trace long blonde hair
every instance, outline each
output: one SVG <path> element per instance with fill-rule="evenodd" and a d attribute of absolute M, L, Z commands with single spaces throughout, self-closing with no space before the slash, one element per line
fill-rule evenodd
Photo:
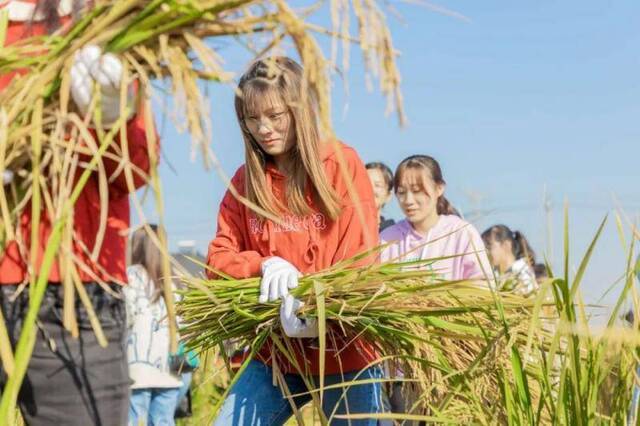
<path fill-rule="evenodd" d="M 272 57 L 255 61 L 240 79 L 235 99 L 235 107 L 245 146 L 246 195 L 249 200 L 268 212 L 277 216 L 287 209 L 300 216 L 312 213 L 312 209 L 305 197 L 305 188 L 310 181 L 313 197 L 320 210 L 334 220 L 339 216 L 338 198 L 327 179 L 322 163 L 320 134 L 318 122 L 318 105 L 316 97 L 305 89 L 302 67 L 289 57 Z M 266 183 L 266 167 L 269 157 L 254 139 L 246 125 L 245 118 L 250 107 L 273 93 L 282 99 L 293 119 L 293 126 L 295 133 L 295 145 L 291 150 L 289 158 L 291 174 L 287 178 L 286 207 L 274 198 Z"/>

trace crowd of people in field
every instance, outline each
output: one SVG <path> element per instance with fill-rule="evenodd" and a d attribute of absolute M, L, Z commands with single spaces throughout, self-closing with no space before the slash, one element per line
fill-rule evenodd
<path fill-rule="evenodd" d="M 244 137 L 246 160 L 231 181 L 237 192 L 260 208 L 283 219 L 285 225 L 277 224 L 258 214 L 231 191 L 227 192 L 220 206 L 216 236 L 209 245 L 207 263 L 211 268 L 237 278 L 261 276 L 259 302 L 264 303 L 281 302 L 280 321 L 283 332 L 291 338 L 300 339 L 298 359 L 304 361 L 311 374 L 319 374 L 317 339 L 319 332 L 316 320 L 296 316 L 301 302 L 289 294 L 302 274 L 315 272 L 379 244 L 384 247 L 375 261 L 396 262 L 437 259 L 427 265 L 439 280 L 479 280 L 496 289 L 529 297 L 535 294 L 547 273 L 545 265 L 536 263 L 534 251 L 523 234 L 502 224 L 492 225 L 481 233 L 465 219 L 446 197 L 446 183 L 438 160 L 426 155 L 413 155 L 401 161 L 394 172 L 382 162 L 363 164 L 355 150 L 342 142 L 322 143 L 315 117 L 313 99 L 300 96 L 302 69 L 292 60 L 280 57 L 254 63 L 240 81 L 235 111 Z M 333 340 L 326 355 L 323 408 L 328 413 L 405 413 L 409 402 L 403 396 L 401 380 L 382 387 L 379 380 L 390 373 L 378 365 L 370 366 L 377 356 L 365 339 L 346 336 Z M 280 387 L 273 385 L 273 365 L 276 354 L 268 342 L 234 384 L 215 421 L 215 425 L 244 424 L 282 424 L 293 415 L 293 408 Z M 168 335 L 164 326 L 162 337 L 157 339 L 161 363 L 155 375 L 162 387 L 147 378 L 133 385 L 130 410 L 132 422 L 147 417 L 150 424 L 163 424 L 156 415 L 168 422 L 175 407 L 175 394 L 185 386 L 167 371 Z M 153 324 L 165 315 L 156 271 L 159 253 L 152 255 L 157 261 L 149 263 L 149 252 L 156 250 L 146 242 L 147 255 L 136 252 L 147 231 L 140 230 L 133 234 L 132 265 L 129 269 L 129 286 L 124 295 L 141 291 Z M 298 396 L 293 400 L 298 409 L 311 399 L 304 380 L 288 360 L 277 359 L 278 368 L 285 373 L 287 392 Z M 381 213 L 394 195 L 405 217 L 397 222 Z M 132 379 L 140 367 L 130 349 L 137 344 L 129 337 L 129 360 Z M 340 156 L 347 164 L 347 175 L 358 193 L 354 200 L 339 164 Z M 355 377 L 368 383 L 350 386 L 347 391 L 331 385 L 352 381 Z M 388 421 L 370 419 L 351 422 L 365 425 L 392 424 Z M 149 327 L 146 319 L 141 326 Z"/>
<path fill-rule="evenodd" d="M 219 271 L 236 278 L 261 276 L 260 303 L 281 301 L 280 320 L 282 330 L 289 338 L 301 339 L 294 347 L 299 362 L 313 375 L 319 374 L 317 338 L 320 330 L 315 319 L 298 317 L 295 310 L 303 304 L 290 294 L 302 275 L 315 272 L 381 245 L 379 256 L 366 260 L 372 262 L 410 262 L 422 259 L 435 259 L 427 265 L 439 280 L 483 280 L 487 286 L 528 296 L 538 289 L 534 253 L 523 234 L 504 225 L 492 226 L 481 235 L 446 198 L 446 184 L 438 160 L 426 155 L 413 155 L 402 161 L 393 172 L 380 161 L 364 165 L 355 149 L 339 141 L 323 141 L 314 112 L 318 110 L 313 97 L 302 95 L 303 69 L 289 58 L 278 57 L 256 61 L 240 79 L 235 106 L 245 145 L 245 163 L 234 175 L 231 184 L 239 194 L 266 213 L 258 213 L 229 189 L 220 206 L 217 233 L 209 246 L 207 262 L 212 271 Z M 341 336 L 328 342 L 325 356 L 323 409 L 326 414 L 404 412 L 405 404 L 392 389 L 381 386 L 379 378 L 386 376 L 370 343 L 360 336 Z M 214 424 L 283 424 L 293 413 L 292 405 L 272 383 L 274 363 L 284 373 L 288 393 L 295 395 L 294 404 L 299 407 L 310 400 L 303 378 L 287 359 L 281 359 L 268 341 L 233 385 Z M 395 195 L 405 217 L 397 222 L 382 215 L 383 206 Z M 344 388 L 329 385 L 351 381 L 355 375 L 364 383 Z M 287 225 L 277 225 L 268 219 L 268 212 L 278 217 Z M 379 424 L 372 418 L 352 422 L 367 425 Z M 335 424 L 346 424 L 346 420 L 334 420 Z"/>
<path fill-rule="evenodd" d="M 394 172 L 381 162 L 367 163 L 365 167 L 372 191 L 370 221 L 375 224 L 380 235 L 379 243 L 386 247 L 381 251 L 379 260 L 383 262 L 411 262 L 417 260 L 441 259 L 428 264 L 439 279 L 450 281 L 484 279 L 499 286 L 503 290 L 530 297 L 538 288 L 533 251 L 522 234 L 503 225 L 492 226 L 480 234 L 473 225 L 465 221 L 445 196 L 445 181 L 439 164 L 434 158 L 424 155 L 414 155 L 402 161 Z M 151 424 L 170 424 L 179 401 L 190 384 L 184 372 L 181 377 L 171 370 L 167 313 L 163 297 L 161 253 L 149 236 L 149 231 L 157 235 L 163 231 L 155 225 L 149 225 L 150 229 L 142 227 L 131 234 L 130 263 L 128 270 L 128 286 L 124 289 L 128 322 L 127 353 L 130 377 L 133 381 L 130 408 L 130 421 L 135 425 L 142 419 Z M 260 302 L 267 303 L 283 299 L 282 328 L 288 336 L 304 339 L 316 338 L 319 332 L 311 320 L 299 318 L 295 315 L 299 302 L 286 293 L 295 286 L 300 272 L 284 257 L 271 257 L 261 263 L 264 291 Z M 249 373 L 244 373 L 251 384 L 237 390 L 247 394 L 239 397 L 243 400 L 256 390 L 256 380 L 269 391 L 269 399 L 262 393 L 259 404 L 274 404 L 282 397 L 270 384 L 271 373 L 265 364 L 257 361 L 250 364 Z M 403 413 L 407 405 L 402 396 L 402 382 L 394 382 L 391 386 L 379 388 L 380 405 L 360 408 Z M 243 416 L 243 407 L 234 400 L 224 406 L 217 424 L 230 424 Z M 221 221 L 213 250 L 225 249 L 231 240 L 236 248 L 239 240 L 227 227 L 229 222 Z M 405 218 L 397 222 L 382 215 L 383 208 L 395 194 Z M 361 371 L 357 368 L 346 372 L 342 370 L 329 375 L 327 383 L 338 382 L 338 374 L 354 375 Z M 290 388 L 304 392 L 304 383 L 291 377 Z M 370 378 L 381 377 L 383 371 L 376 366 L 364 374 Z M 340 392 L 329 392 L 327 406 L 338 403 Z M 232 257 L 215 265 L 227 268 Z M 282 422 L 291 414 L 284 410 L 281 414 Z M 368 184 L 361 169 L 363 189 Z M 261 228 L 255 225 L 251 228 L 260 234 Z M 261 408 L 255 412 L 267 412 L 270 408 Z M 349 402 L 357 401 L 358 396 L 352 396 Z M 358 410 L 358 406 L 349 406 L 353 410 Z"/>
<path fill-rule="evenodd" d="M 320 374 L 317 321 L 296 314 L 302 303 L 290 294 L 302 275 L 314 273 L 384 244 L 379 256 L 363 258 L 367 262 L 437 259 L 428 266 L 442 280 L 479 280 L 496 289 L 529 296 L 535 293 L 547 268 L 535 262 L 534 252 L 521 232 L 497 224 L 480 233 L 447 199 L 445 178 L 437 159 L 421 154 L 405 158 L 394 172 L 381 162 L 365 164 L 353 147 L 324 135 L 319 127 L 317 98 L 308 89 L 302 67 L 288 57 L 274 57 L 255 61 L 239 80 L 234 104 L 245 150 L 245 163 L 238 168 L 219 207 L 216 232 L 207 250 L 207 274 L 214 278 L 216 270 L 236 279 L 260 277 L 260 303 L 280 303 L 279 321 L 283 333 L 296 340 L 296 358 L 312 376 Z M 169 328 L 160 252 L 153 240 L 164 231 L 152 225 L 130 232 L 128 185 L 119 162 L 106 155 L 102 164 L 109 174 L 106 230 L 100 231 L 101 185 L 97 178 L 89 181 L 73 209 L 73 258 L 80 266 L 79 278 L 94 309 L 91 313 L 77 300 L 73 301 L 78 324 L 77 336 L 71 337 L 62 319 L 65 304 L 64 267 L 54 265 L 38 317 L 33 353 L 17 402 L 27 425 L 172 425 L 179 401 L 183 400 L 199 359 L 181 347 L 177 354 L 169 351 Z M 235 381 L 213 424 L 218 425 L 280 425 L 292 416 L 294 408 L 283 392 L 284 386 L 298 409 L 311 399 L 305 380 L 288 359 L 279 359 L 268 340 Z M 385 375 L 373 346 L 365 337 L 335 334 L 325 352 L 323 409 L 327 414 L 401 412 L 406 409 L 392 386 L 386 389 L 380 384 Z M 27 208 L 20 219 L 20 241 L 8 241 L 0 257 L 0 305 L 11 343 L 16 346 L 28 311 L 31 291 L 24 288 L 41 265 L 29 265 L 29 252 L 41 257 L 55 221 L 44 212 L 38 223 L 39 247 L 30 247 L 32 213 Z M 121 109 L 120 85 L 124 70 L 118 58 L 90 45 L 76 54 L 71 70 L 71 96 L 80 114 L 86 114 L 96 87 L 101 91 L 104 127 L 114 123 Z M 3 42 L 8 45 L 70 25 L 74 18 L 72 1 L 23 1 L 0 1 L 0 8 L 9 15 Z M 127 100 L 133 112 L 114 142 L 113 154 L 121 153 L 120 136 L 126 134 L 128 157 L 138 172 L 132 186 L 141 187 L 151 164 L 143 111 L 149 105 L 132 82 Z M 397 222 L 380 213 L 394 195 L 405 217 Z M 92 321 L 98 321 L 108 344 L 105 349 L 94 332 Z M 96 256 L 86 252 L 101 232 L 103 241 Z M 284 383 L 273 386 L 275 364 L 284 376 Z M 351 420 L 356 425 L 377 425 L 378 419 Z M 0 90 L 8 85 L 15 74 L 0 76 Z M 11 185 L 15 176 L 5 170 L 2 186 Z M 356 379 L 362 383 L 344 389 L 336 385 Z M 128 232 L 130 236 L 128 268 L 126 258 Z M 335 420 L 333 424 L 346 424 L 348 420 Z"/>
<path fill-rule="evenodd" d="M 508 290 L 526 296 L 533 294 L 539 287 L 538 281 L 546 277 L 546 266 L 535 262 L 535 254 L 522 232 L 513 230 L 503 224 L 493 225 L 480 234 L 474 226 L 463 219 L 460 212 L 454 208 L 445 195 L 445 182 L 440 165 L 434 158 L 424 155 L 414 155 L 402 160 L 394 174 L 388 166 L 381 162 L 366 163 L 366 167 L 373 187 L 375 203 L 378 210 L 380 238 L 382 244 L 387 246 L 381 256 L 381 261 L 409 261 L 417 259 L 431 259 L 449 257 L 446 265 L 435 263 L 431 266 L 440 270 L 443 278 L 450 281 L 480 278 L 487 278 L 504 290 Z M 382 210 L 394 194 L 405 216 L 403 220 L 397 223 L 392 219 L 383 217 Z"/>

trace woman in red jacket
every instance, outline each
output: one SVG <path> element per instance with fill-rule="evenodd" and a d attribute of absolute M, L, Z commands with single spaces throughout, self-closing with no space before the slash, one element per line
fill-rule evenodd
<path fill-rule="evenodd" d="M 49 276 L 49 282 L 38 318 L 39 329 L 33 353 L 19 397 L 19 406 L 28 425 L 90 425 L 95 424 L 120 426 L 127 423 L 129 380 L 124 342 L 126 331 L 124 302 L 120 295 L 121 284 L 126 283 L 126 236 L 129 226 L 129 187 L 117 161 L 103 158 L 104 169 L 108 175 L 108 206 L 106 227 L 97 258 L 92 260 L 89 253 L 94 247 L 100 226 L 101 201 L 98 176 L 94 175 L 88 181 L 74 207 L 73 226 L 73 254 L 76 261 L 83 265 L 79 272 L 108 342 L 107 348 L 100 347 L 93 332 L 84 306 L 76 299 L 76 314 L 79 330 L 78 339 L 72 338 L 62 325 L 63 309 L 62 275 L 55 261 Z M 71 94 L 78 111 L 86 114 L 96 82 L 102 93 L 103 125 L 107 127 L 118 119 L 120 108 L 119 86 L 122 74 L 122 64 L 116 56 L 105 54 L 96 46 L 86 46 L 76 56 L 71 71 Z M 29 281 L 27 264 L 30 250 L 31 212 L 28 207 L 20 217 L 20 233 L 26 246 L 20 248 L 16 241 L 10 241 L 0 256 L 0 305 L 14 345 L 20 335 L 22 322 L 28 308 L 29 290 L 19 291 L 20 285 Z M 9 45 L 25 38 L 67 29 L 72 21 L 72 13 L 82 13 L 86 3 L 80 0 L 0 1 L 0 11 L 8 12 L 9 22 L 4 45 Z M 129 153 L 132 165 L 147 173 L 150 165 L 142 105 L 140 101 L 135 112 L 126 124 Z M 52 219 L 44 211 L 40 220 L 38 258 L 42 258 L 52 227 Z M 0 75 L 0 90 L 7 86 L 17 74 Z M 134 187 L 142 186 L 145 180 L 134 172 Z M 13 180 L 10 172 L 3 175 L 3 184 L 8 184 Z M 108 283 L 109 292 L 99 285 L 97 280 Z M 37 272 L 41 265 L 32 265 Z M 114 147 L 114 153 L 122 148 Z"/>
<path fill-rule="evenodd" d="M 278 224 L 253 211 L 228 191 L 221 203 L 216 237 L 209 245 L 208 263 L 213 269 L 237 278 L 261 276 L 260 303 L 281 302 L 280 319 L 282 330 L 287 336 L 298 340 L 297 366 L 317 376 L 319 372 L 318 327 L 315 321 L 298 318 L 295 313 L 303 303 L 290 296 L 289 290 L 296 287 L 300 276 L 320 271 L 377 245 L 377 213 L 366 169 L 355 151 L 340 142 L 322 142 L 317 119 L 317 101 L 305 89 L 302 67 L 288 57 L 277 57 L 256 61 L 240 80 L 235 106 L 245 145 L 245 164 L 238 169 L 231 183 L 237 192 L 265 211 L 281 219 Z M 215 425 L 282 425 L 292 414 L 292 407 L 279 388 L 273 386 L 272 365 L 276 362 L 291 394 L 306 394 L 293 399 L 298 408 L 311 400 L 298 369 L 285 360 L 267 343 L 234 385 L 217 418 Z M 336 326 L 327 342 L 325 384 L 381 378 L 379 367 L 365 367 L 377 359 L 375 352 L 366 341 L 345 335 Z M 380 383 L 370 383 L 348 387 L 325 390 L 323 402 L 324 415 L 354 413 L 376 413 L 380 411 Z M 375 425 L 376 420 L 361 420 L 351 424 Z M 349 186 L 355 189 L 356 199 L 348 191 Z M 333 418 L 332 425 L 346 422 Z"/>

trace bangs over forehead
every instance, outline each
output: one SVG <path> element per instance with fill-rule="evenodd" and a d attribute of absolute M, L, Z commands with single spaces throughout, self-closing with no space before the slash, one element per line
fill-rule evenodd
<path fill-rule="evenodd" d="M 423 166 L 417 164 L 415 165 L 406 165 L 398 170 L 394 178 L 394 189 L 397 190 L 401 186 L 419 186 L 422 190 L 426 190 L 427 182 L 434 180 L 429 169 Z"/>
<path fill-rule="evenodd" d="M 254 115 L 258 115 L 262 112 L 269 109 L 285 108 L 286 104 L 277 87 L 269 81 L 264 79 L 257 78 L 247 83 L 242 90 L 243 113 L 245 117 Z"/>

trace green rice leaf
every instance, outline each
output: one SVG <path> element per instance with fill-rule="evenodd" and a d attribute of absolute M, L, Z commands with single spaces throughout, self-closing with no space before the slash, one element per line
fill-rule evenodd
<path fill-rule="evenodd" d="M 313 283 L 316 300 L 317 310 L 317 316 L 319 335 L 319 383 L 320 383 L 319 387 L 320 391 L 319 395 L 321 406 L 324 396 L 325 367 L 327 327 L 326 321 L 325 298 L 324 294 L 326 290 L 320 281 L 315 280 Z"/>

